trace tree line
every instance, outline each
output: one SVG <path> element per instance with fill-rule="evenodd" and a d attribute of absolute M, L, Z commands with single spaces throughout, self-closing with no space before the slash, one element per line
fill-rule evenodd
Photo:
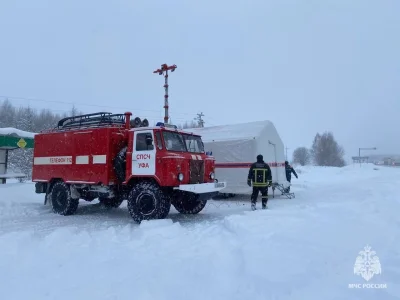
<path fill-rule="evenodd" d="M 178 128 L 180 129 L 197 128 L 201 127 L 201 125 L 199 123 L 194 120 L 190 121 L 186 121 L 182 124 L 177 125 Z"/>
<path fill-rule="evenodd" d="M 293 153 L 292 163 L 299 164 L 303 166 L 306 165 L 313 164 L 317 166 L 325 166 L 342 167 L 346 165 L 344 158 L 345 151 L 343 147 L 339 145 L 337 141 L 336 141 L 332 132 L 327 131 L 322 134 L 317 133 L 312 143 L 311 148 L 301 147 L 296 148 Z"/>
<path fill-rule="evenodd" d="M 14 107 L 10 101 L 6 99 L 0 106 L 0 128 L 11 127 L 25 131 L 37 133 L 43 130 L 54 128 L 59 120 L 66 117 L 80 114 L 82 113 L 73 106 L 70 111 L 59 114 L 55 113 L 48 109 L 36 110 L 30 107 Z M 31 178 L 31 174 L 33 157 L 33 149 L 17 149 L 9 152 L 8 163 L 8 172 L 20 172 L 26 174 L 29 179 Z"/>
<path fill-rule="evenodd" d="M 82 113 L 73 106 L 69 112 L 64 112 L 60 114 L 55 113 L 48 109 L 36 110 L 30 107 L 17 107 L 13 106 L 9 100 L 4 100 L 0 107 L 0 128 L 11 127 L 30 132 L 39 132 L 46 129 L 50 129 L 55 127 L 60 119 L 67 117 L 77 115 Z"/>

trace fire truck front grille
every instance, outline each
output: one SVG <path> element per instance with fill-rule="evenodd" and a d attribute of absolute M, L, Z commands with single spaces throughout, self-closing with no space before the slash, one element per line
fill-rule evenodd
<path fill-rule="evenodd" d="M 190 163 L 190 179 L 189 177 L 190 182 L 188 183 L 193 184 L 200 183 L 204 183 L 204 161 L 202 160 L 191 160 Z"/>

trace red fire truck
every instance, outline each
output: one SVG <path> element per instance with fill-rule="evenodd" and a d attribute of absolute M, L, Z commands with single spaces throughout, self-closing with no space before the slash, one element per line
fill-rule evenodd
<path fill-rule="evenodd" d="M 126 198 L 130 214 L 137 223 L 144 220 L 165 218 L 169 213 L 171 204 L 182 214 L 197 214 L 204 208 L 208 200 L 226 187 L 226 183 L 214 179 L 214 158 L 205 154 L 201 136 L 178 130 L 176 126 L 160 123 L 153 127 L 149 127 L 148 121 L 137 118 L 131 120 L 132 113 L 116 114 L 106 112 L 92 113 L 62 119 L 54 129 L 41 132 L 35 136 L 35 141 L 32 180 L 35 184 L 35 192 L 45 194 L 44 204 L 50 203 L 54 213 L 62 215 L 70 215 L 75 213 L 80 199 L 91 201 L 97 198 L 105 207 L 119 207 Z"/>

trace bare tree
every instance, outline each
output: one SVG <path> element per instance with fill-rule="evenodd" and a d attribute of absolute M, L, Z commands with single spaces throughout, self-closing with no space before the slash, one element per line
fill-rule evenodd
<path fill-rule="evenodd" d="M 343 157 L 344 155 L 344 149 L 336 141 L 333 135 L 334 134 L 330 132 L 326 132 L 321 135 L 317 133 L 314 139 L 313 144 L 311 150 L 311 154 L 315 164 L 319 166 L 330 166 L 341 167 L 345 166 L 345 161 Z"/>
<path fill-rule="evenodd" d="M 69 114 L 69 116 L 74 117 L 81 114 L 75 106 L 74 104 Z"/>
<path fill-rule="evenodd" d="M 296 163 L 301 165 L 302 166 L 307 165 L 310 163 L 311 159 L 310 150 L 305 147 L 299 147 L 295 149 L 293 153 L 293 160 L 292 158 L 293 163 Z"/>
<path fill-rule="evenodd" d="M 4 128 L 5 127 L 13 127 L 14 123 L 15 109 L 12 105 L 10 101 L 7 99 L 3 101 L 0 107 L 0 127 Z"/>
<path fill-rule="evenodd" d="M 187 121 L 180 125 L 178 125 L 179 130 L 180 129 L 197 128 L 198 128 L 202 126 L 197 122 L 194 120 L 193 120 L 189 122 Z"/>
<path fill-rule="evenodd" d="M 317 161 L 316 160 L 318 156 L 319 158 L 320 152 L 319 154 L 320 147 L 319 149 L 319 144 L 321 137 L 319 133 L 318 132 L 314 138 L 312 146 L 310 150 L 310 152 L 312 159 L 315 165 L 316 163 L 317 165 Z"/>

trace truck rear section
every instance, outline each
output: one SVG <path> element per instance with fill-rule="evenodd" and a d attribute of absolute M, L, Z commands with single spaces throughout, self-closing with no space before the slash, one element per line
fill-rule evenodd
<path fill-rule="evenodd" d="M 97 198 L 106 207 L 118 207 L 126 198 L 129 211 L 134 220 L 138 222 L 144 219 L 165 218 L 168 214 L 172 204 L 180 213 L 193 214 L 200 212 L 205 206 L 207 201 L 226 186 L 225 182 L 219 182 L 214 178 L 215 161 L 205 155 L 202 141 L 200 136 L 184 134 L 175 128 L 169 128 L 161 123 L 154 127 L 149 127 L 147 120 L 130 119 L 131 113 L 120 114 L 96 113 L 63 119 L 55 129 L 35 135 L 35 142 L 32 181 L 36 182 L 36 193 L 45 193 L 45 205 L 48 201 L 52 206 L 54 212 L 63 215 L 74 214 L 78 207 L 79 199 L 91 201 Z"/>

